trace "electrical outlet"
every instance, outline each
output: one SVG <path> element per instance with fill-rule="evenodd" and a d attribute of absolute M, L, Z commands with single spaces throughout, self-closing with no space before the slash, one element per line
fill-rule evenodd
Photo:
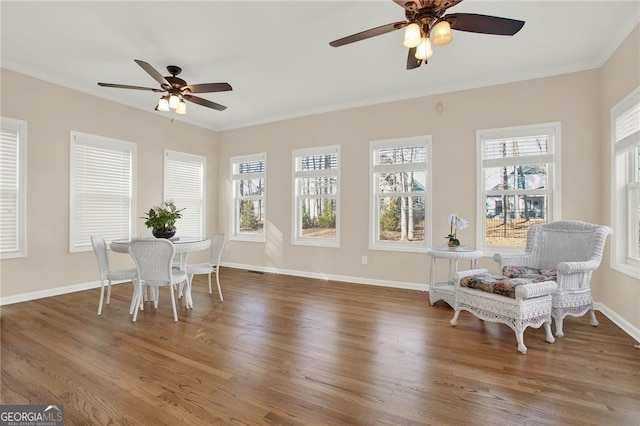
<path fill-rule="evenodd" d="M 366 255 L 362 255 L 361 258 L 361 263 L 364 265 L 366 265 L 368 260 Z"/>

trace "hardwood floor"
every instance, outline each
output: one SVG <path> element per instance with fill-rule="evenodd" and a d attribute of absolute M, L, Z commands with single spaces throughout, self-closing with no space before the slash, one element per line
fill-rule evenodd
<path fill-rule="evenodd" d="M 208 425 L 219 424 L 338 425 L 447 425 L 451 424 L 506 425 L 640 425 L 640 350 L 634 348 L 634 341 L 599 312 L 600 326 L 592 328 L 587 317 L 565 319 L 565 337 L 548 345 L 542 329 L 526 329 L 527 356 L 518 353 L 513 332 L 504 325 L 483 322 L 463 311 L 456 329 L 448 324 L 454 312 L 442 301 L 430 307 L 427 293 L 413 291 L 256 273 L 225 268 L 220 272 L 225 302 L 207 294 L 205 276 L 194 280 L 194 310 L 179 309 L 179 322 L 173 323 L 168 290 L 162 287 L 158 311 L 148 303 L 135 324 L 128 315 L 131 285 L 114 285 L 111 304 L 105 305 L 102 316 L 96 316 L 99 289 L 1 307 L 1 404 L 63 404 L 66 425 Z"/>

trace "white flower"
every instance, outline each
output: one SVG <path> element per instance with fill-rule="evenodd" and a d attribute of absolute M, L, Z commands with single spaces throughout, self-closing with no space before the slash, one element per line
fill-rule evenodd
<path fill-rule="evenodd" d="M 453 213 L 448 216 L 448 223 L 451 225 L 453 225 L 457 219 L 457 215 L 454 213 Z"/>
<path fill-rule="evenodd" d="M 457 218 L 456 225 L 457 228 L 463 230 L 461 229 L 465 229 L 469 226 L 469 222 L 465 219 L 461 218 Z"/>

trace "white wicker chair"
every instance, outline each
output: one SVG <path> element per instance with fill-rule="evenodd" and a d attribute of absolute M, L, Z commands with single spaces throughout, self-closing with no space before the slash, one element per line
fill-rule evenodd
<path fill-rule="evenodd" d="M 225 233 L 217 233 L 213 235 L 212 240 L 209 263 L 193 264 L 187 264 L 186 269 L 189 279 L 190 285 L 194 275 L 205 274 L 208 276 L 208 282 L 209 294 L 212 294 L 211 274 L 215 272 L 217 285 L 220 301 L 223 301 L 223 296 L 221 290 L 219 275 L 219 267 L 221 258 L 225 243 Z"/>
<path fill-rule="evenodd" d="M 534 225 L 529 228 L 526 246 L 524 254 L 496 254 L 493 259 L 499 263 L 501 272 L 507 266 L 525 267 L 543 270 L 557 269 L 557 289 L 552 295 L 552 316 L 555 320 L 556 336 L 563 337 L 563 318 L 568 315 L 576 317 L 590 312 L 590 323 L 594 326 L 598 325 L 594 310 L 590 287 L 592 272 L 600 265 L 607 236 L 613 232 L 611 228 L 579 221 L 559 221 L 551 223 Z"/>
<path fill-rule="evenodd" d="M 527 348 L 524 343 L 524 332 L 527 327 L 539 328 L 543 324 L 547 341 L 552 344 L 555 340 L 551 331 L 551 294 L 556 288 L 556 283 L 552 281 L 538 282 L 515 286 L 515 297 L 510 297 L 500 294 L 496 294 L 473 288 L 461 287 L 460 282 L 463 278 L 475 275 L 481 276 L 490 272 L 486 269 L 476 269 L 456 273 L 454 280 L 455 297 L 454 308 L 454 317 L 450 322 L 453 327 L 457 325 L 459 315 L 461 310 L 466 310 L 482 320 L 506 324 L 515 332 L 519 352 L 526 354 Z"/>
<path fill-rule="evenodd" d="M 184 282 L 189 286 L 187 274 L 183 271 L 177 270 L 172 268 L 172 264 L 175 253 L 175 247 L 171 241 L 164 239 L 133 239 L 129 245 L 129 252 L 136 264 L 137 268 L 137 282 L 135 294 L 134 293 L 135 304 L 133 316 L 133 322 L 136 321 L 139 308 L 143 301 L 143 285 L 151 286 L 154 291 L 155 289 L 153 300 L 154 306 L 157 310 L 159 289 L 160 286 L 168 286 L 170 289 L 174 320 L 178 320 L 174 293 L 177 284 Z M 185 307 L 187 302 L 185 297 Z"/>
<path fill-rule="evenodd" d="M 112 281 L 117 280 L 132 281 L 134 284 L 134 291 L 135 289 L 135 282 L 137 275 L 137 269 L 135 268 L 120 270 L 110 270 L 109 261 L 107 250 L 106 243 L 103 237 L 96 235 L 91 236 L 91 241 L 98 265 L 100 277 L 101 291 L 97 315 L 101 315 L 105 296 L 104 292 L 105 280 L 107 283 L 107 287 L 106 304 L 110 304 L 111 288 Z"/>

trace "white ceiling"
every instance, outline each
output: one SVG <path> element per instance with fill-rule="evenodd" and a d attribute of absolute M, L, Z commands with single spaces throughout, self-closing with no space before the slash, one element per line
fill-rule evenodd
<path fill-rule="evenodd" d="M 187 117 L 173 113 L 155 113 L 215 130 L 224 130 L 320 112 L 552 75 L 600 67 L 640 20 L 640 0 L 612 1 L 500 1 L 466 0 L 450 9 L 449 13 L 478 13 L 527 21 L 524 28 L 513 37 L 453 32 L 453 43 L 438 47 L 427 65 L 414 70 L 405 70 L 407 51 L 402 45 L 402 30 L 337 48 L 329 47 L 330 41 L 383 24 L 404 20 L 404 10 L 391 0 L 355 1 L 176 1 L 107 2 L 7 1 L 0 2 L 1 24 L 1 66 L 104 98 L 152 112 L 159 98 L 158 93 L 99 87 L 97 81 L 158 88 L 157 83 L 132 60 L 140 58 L 166 76 L 166 65 L 174 64 L 184 68 L 180 77 L 190 83 L 229 82 L 234 91 L 200 95 L 227 106 L 227 110 L 220 112 L 189 103 Z"/>

